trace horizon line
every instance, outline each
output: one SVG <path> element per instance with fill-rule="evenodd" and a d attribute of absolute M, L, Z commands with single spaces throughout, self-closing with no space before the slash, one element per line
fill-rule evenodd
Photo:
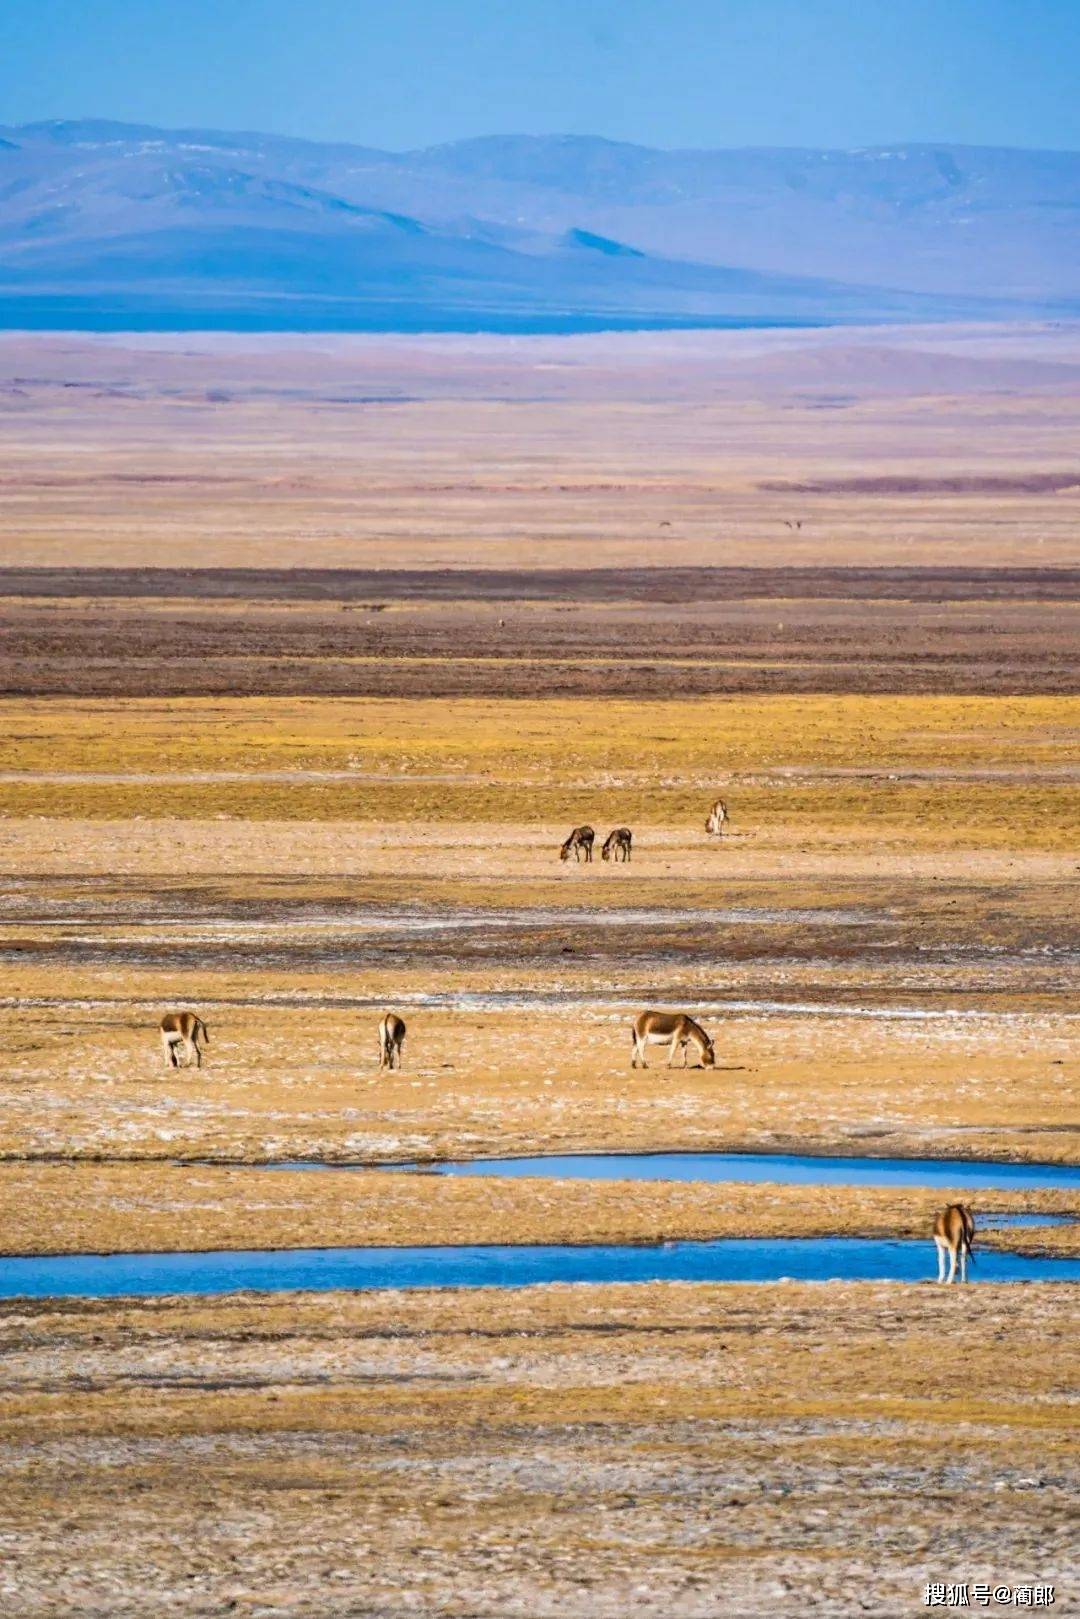
<path fill-rule="evenodd" d="M 853 145 L 796 145 L 769 143 L 705 146 L 664 146 L 591 132 L 494 130 L 484 134 L 453 137 L 423 145 L 399 148 L 378 146 L 356 139 L 298 134 L 285 131 L 212 124 L 157 124 L 142 120 L 101 115 L 82 114 L 72 117 L 55 117 L 0 124 L 0 129 L 12 132 L 41 131 L 65 126 L 102 125 L 133 131 L 146 129 L 173 135 L 208 133 L 293 142 L 315 146 L 343 147 L 390 157 L 404 157 L 490 141 L 583 142 L 675 156 L 773 152 L 888 156 L 897 151 L 949 148 L 967 151 L 1019 152 L 1045 155 L 1080 156 L 1079 147 L 1035 145 L 927 137 L 909 137 L 897 140 L 863 142 Z"/>

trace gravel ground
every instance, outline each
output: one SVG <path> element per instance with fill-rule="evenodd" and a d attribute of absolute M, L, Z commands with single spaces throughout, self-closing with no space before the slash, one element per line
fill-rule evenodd
<path fill-rule="evenodd" d="M 916 1615 L 928 1580 L 1055 1583 L 1055 1613 L 1076 1613 L 1075 1424 L 1069 1391 L 1078 1373 L 1071 1289 L 1053 1286 L 940 1290 L 908 1285 L 546 1287 L 517 1293 L 341 1295 L 0 1307 L 5 1373 L 0 1395 L 1 1603 L 13 1619 L 159 1615 L 386 1616 L 410 1613 L 538 1619 L 639 1616 Z"/>

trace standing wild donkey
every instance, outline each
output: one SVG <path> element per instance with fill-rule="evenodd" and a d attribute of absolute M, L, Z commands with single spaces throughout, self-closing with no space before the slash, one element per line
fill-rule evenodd
<path fill-rule="evenodd" d="M 712 1040 L 704 1029 L 687 1014 L 647 1011 L 638 1015 L 633 1025 L 632 1067 L 641 1066 L 647 1068 L 646 1051 L 647 1044 L 665 1044 L 669 1045 L 668 1066 L 672 1066 L 677 1048 L 683 1051 L 683 1066 L 687 1066 L 687 1047 L 692 1044 L 697 1051 L 700 1067 L 715 1068 L 715 1053 Z"/>
<path fill-rule="evenodd" d="M 191 1011 L 166 1013 L 161 1020 L 160 1031 L 166 1065 L 176 1068 L 180 1067 L 179 1052 L 180 1047 L 184 1048 L 187 1066 L 194 1060 L 196 1066 L 201 1068 L 202 1055 L 199 1043 L 200 1033 L 203 1040 L 209 1043 L 208 1031 L 202 1019 Z"/>
<path fill-rule="evenodd" d="M 593 860 L 593 845 L 596 833 L 592 827 L 585 825 L 574 828 L 560 849 L 560 860 L 567 861 L 572 853 L 576 861 L 580 860 L 583 853 L 586 864 Z"/>
<path fill-rule="evenodd" d="M 706 822 L 706 830 L 709 835 L 722 836 L 724 827 L 729 817 L 725 801 L 721 798 L 717 798 L 712 807 Z"/>
<path fill-rule="evenodd" d="M 632 833 L 629 828 L 622 827 L 611 831 L 605 841 L 602 848 L 602 860 L 629 861 L 631 857 Z"/>
<path fill-rule="evenodd" d="M 972 1254 L 972 1241 L 975 1230 L 973 1215 L 966 1205 L 957 1203 L 948 1205 L 934 1217 L 933 1238 L 937 1249 L 938 1261 L 938 1282 L 953 1283 L 959 1258 L 961 1283 L 966 1281 L 967 1260 Z M 946 1278 L 946 1253 L 949 1257 L 949 1270 Z"/>
<path fill-rule="evenodd" d="M 380 1060 L 379 1065 L 380 1069 L 388 1069 L 401 1068 L 402 1049 L 406 1033 L 406 1025 L 401 1017 L 393 1013 L 387 1013 L 382 1019 L 379 1026 Z"/>

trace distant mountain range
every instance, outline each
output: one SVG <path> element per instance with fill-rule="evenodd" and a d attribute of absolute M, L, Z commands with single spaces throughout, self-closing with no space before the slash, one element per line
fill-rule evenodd
<path fill-rule="evenodd" d="M 772 149 L 668 152 L 583 137 L 492 137 L 400 154 L 258 134 L 176 130 L 85 120 L 0 129 L 0 326 L 534 330 L 1080 315 L 1080 154 L 918 145 L 844 152 Z"/>

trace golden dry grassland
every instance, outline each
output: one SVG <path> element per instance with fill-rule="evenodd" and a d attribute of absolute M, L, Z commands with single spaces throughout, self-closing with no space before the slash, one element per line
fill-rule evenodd
<path fill-rule="evenodd" d="M 672 827 L 698 824 L 718 783 L 737 795 L 738 830 L 755 834 L 785 823 L 815 836 L 842 828 L 846 841 L 888 831 L 922 847 L 957 845 L 1075 850 L 1080 839 L 1080 810 L 1072 772 L 1080 729 L 1080 703 L 1070 697 L 846 697 L 696 699 L 687 703 L 445 700 L 187 699 L 113 702 L 21 701 L 0 706 L 6 732 L 0 810 L 9 817 L 303 820 L 551 823 L 563 815 Z"/>
<path fill-rule="evenodd" d="M 21 769 L 46 774 L 125 767 L 156 808 L 144 819 L 70 820 L 62 797 L 47 820 L 7 819 L 0 828 L 8 870 L 23 872 L 32 918 L 9 917 L 0 986 L 13 1088 L 0 1133 L 8 1157 L 409 1159 L 521 1151 L 699 1147 L 1009 1155 L 1069 1162 L 1080 1147 L 1075 1116 L 1076 1032 L 1070 1016 L 1076 789 L 1037 786 L 1039 768 L 1060 769 L 1076 714 L 1070 699 L 746 699 L 688 705 L 617 705 L 584 714 L 576 704 L 245 702 L 32 705 L 10 716 L 11 753 Z M 403 1187 L 268 1177 L 255 1195 L 242 1178 L 223 1174 L 209 1199 L 198 1176 L 157 1171 L 133 1203 L 109 1170 L 82 1165 L 77 1182 L 40 1167 L 0 1177 L 9 1249 L 278 1245 L 296 1225 L 314 1241 L 463 1239 L 470 1231 L 593 1235 L 739 1234 L 758 1229 L 747 1198 L 673 1188 L 563 1188 L 557 1199 L 423 1181 Z M 717 1072 L 629 1070 L 628 1025 L 634 1009 L 654 1001 L 692 1005 L 717 1034 Z M 928 1200 L 777 1192 L 780 1230 L 856 1230 L 879 1208 L 905 1232 L 927 1219 Z M 561 865 L 556 844 L 578 814 L 636 825 L 636 856 L 628 867 Z M 204 1071 L 164 1072 L 154 1030 L 162 1007 L 197 1003 L 213 1029 Z M 243 820 L 187 819 L 172 780 L 187 768 L 230 771 Z M 404 1075 L 376 1074 L 374 1026 L 384 1004 L 397 1004 L 411 1024 Z M 716 845 L 699 828 L 718 751 L 731 763 L 734 836 Z M 389 772 L 412 817 L 381 824 L 357 816 L 355 778 Z M 328 821 L 258 819 L 301 790 L 273 773 L 284 770 L 323 798 Z M 565 808 L 566 822 L 533 827 L 536 784 Z M 430 825 L 426 810 L 456 792 L 468 818 Z M 72 1217 L 42 1227 L 56 1189 L 73 1192 Z M 880 795 L 881 821 L 859 811 L 868 792 Z M 622 812 L 628 800 L 650 806 L 647 821 Z M 316 771 L 350 774 L 311 787 Z M 896 796 L 918 804 L 905 822 Z"/>
<path fill-rule="evenodd" d="M 9 1157 L 423 1158 L 517 1151 L 713 1146 L 985 1154 L 1068 1160 L 1076 1153 L 1074 1021 L 1068 1017 L 1078 798 L 1067 776 L 1077 710 L 1073 699 L 846 697 L 643 703 L 248 700 L 8 704 L 10 769 L 0 793 L 39 793 L 47 815 L 0 820 L 0 856 L 17 882 L 1 937 L 0 1012 L 15 1086 L 0 1124 L 0 1149 Z M 261 1191 L 262 1235 L 236 1179 L 205 1221 L 188 1177 L 168 1175 L 150 1198 L 141 1239 L 109 1183 L 49 1239 L 61 1246 L 170 1246 L 200 1241 L 276 1245 L 284 1183 Z M 630 1071 L 627 1026 L 635 1009 L 653 1002 L 690 1004 L 717 1033 L 718 1072 Z M 405 1242 L 432 1231 L 461 1236 L 454 1197 L 490 1198 L 437 1182 L 413 1188 L 378 1227 Z M 163 1072 L 154 1029 L 163 1006 L 196 1003 L 214 1031 L 204 1071 Z M 626 867 L 559 863 L 556 846 L 571 823 L 633 824 L 636 856 Z M 33 1247 L 52 1182 L 28 1174 L 0 1182 L 13 1248 Z M 374 1026 L 383 1005 L 396 1003 L 411 1024 L 404 1076 L 374 1074 Z M 651 1188 L 643 1237 L 685 1230 L 680 1193 Z M 568 1233 L 624 1229 L 610 1190 L 595 1188 L 589 1217 L 559 1216 Z M 732 836 L 710 843 L 699 826 L 719 777 L 733 806 Z M 751 1215 L 739 1201 L 695 1230 L 747 1230 Z M 338 1213 L 330 1194 L 306 1185 L 300 1200 L 324 1199 L 313 1229 L 331 1233 Z M 209 819 L 202 793 L 232 793 L 233 814 Z M 858 1227 L 858 1194 L 840 1217 L 839 1229 Z M 169 1232 L 156 1207 L 187 1211 Z M 514 1230 L 537 1231 L 537 1215 L 522 1211 Z"/>

